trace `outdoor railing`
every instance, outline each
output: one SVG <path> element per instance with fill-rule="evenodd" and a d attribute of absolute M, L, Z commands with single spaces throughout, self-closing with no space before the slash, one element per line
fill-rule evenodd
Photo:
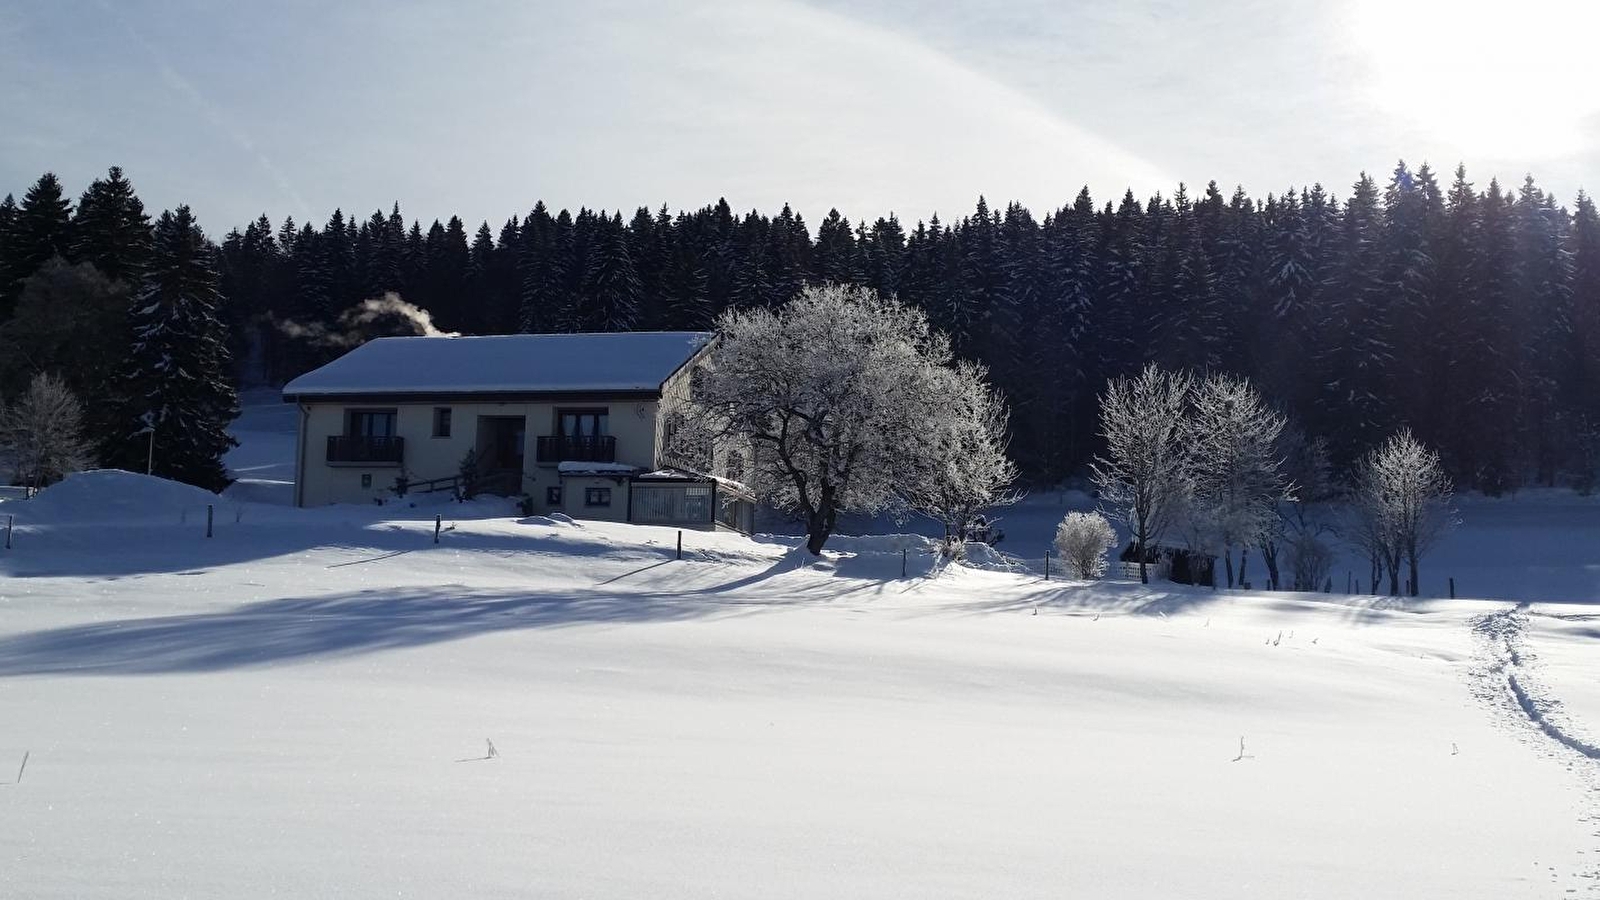
<path fill-rule="evenodd" d="M 404 438 L 391 436 L 334 435 L 327 438 L 327 463 L 385 465 L 398 465 L 402 462 Z"/>
<path fill-rule="evenodd" d="M 614 436 L 577 437 L 558 435 L 538 436 L 536 449 L 537 459 L 539 463 L 557 463 L 569 461 L 586 462 L 616 462 L 616 440 Z"/>

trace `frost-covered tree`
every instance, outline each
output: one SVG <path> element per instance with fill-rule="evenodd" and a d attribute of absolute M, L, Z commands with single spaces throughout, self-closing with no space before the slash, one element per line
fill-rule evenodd
<path fill-rule="evenodd" d="M 31 488 L 44 487 L 92 464 L 92 455 L 82 435 L 83 419 L 81 404 L 63 380 L 53 374 L 39 373 L 34 376 L 28 388 L 12 403 L 0 407 L 0 446 L 10 456 L 19 482 Z"/>
<path fill-rule="evenodd" d="M 1186 409 L 1193 380 L 1185 373 L 1168 373 L 1151 364 L 1135 377 L 1118 377 L 1109 382 L 1101 401 L 1101 430 L 1107 449 L 1092 463 L 1091 472 L 1103 503 L 1107 504 L 1113 517 L 1128 527 L 1139 562 L 1141 583 L 1148 583 L 1147 552 L 1185 507 L 1193 482 L 1187 446 L 1188 432 Z"/>
<path fill-rule="evenodd" d="M 237 396 L 228 374 L 230 361 L 224 327 L 217 316 L 218 278 L 214 265 L 215 253 L 185 205 L 164 213 L 156 223 L 150 263 L 131 316 L 133 342 L 122 365 L 111 407 L 112 426 L 101 455 L 107 462 L 140 471 L 152 457 L 154 473 L 216 491 L 227 484 L 221 455 L 237 443 L 225 429 L 239 412 Z"/>
<path fill-rule="evenodd" d="M 965 542 L 974 519 L 982 510 L 1014 503 L 1019 497 L 1009 488 L 1017 476 L 1017 469 L 1006 453 L 1008 413 L 999 393 L 986 387 L 987 373 L 980 364 L 963 361 L 937 374 L 945 384 L 941 394 L 951 406 L 944 415 L 930 422 L 919 459 L 922 469 L 905 487 L 912 509 L 942 523 L 947 549 L 954 542 Z"/>
<path fill-rule="evenodd" d="M 1192 392 L 1188 442 L 1194 498 L 1190 511 L 1199 518 L 1197 526 L 1209 529 L 1224 559 L 1228 587 L 1235 585 L 1234 550 L 1241 551 L 1239 576 L 1243 580 L 1243 552 L 1264 542 L 1277 520 L 1277 505 L 1290 491 L 1282 473 L 1276 443 L 1284 428 L 1285 418 L 1266 404 L 1248 380 L 1214 373 L 1198 383 Z"/>
<path fill-rule="evenodd" d="M 1442 467 L 1437 453 L 1422 445 L 1404 428 L 1364 457 L 1358 469 L 1352 498 L 1355 529 L 1354 539 L 1387 571 L 1390 595 L 1401 595 L 1400 572 L 1403 564 L 1406 568 L 1405 592 L 1415 597 L 1419 589 L 1418 571 L 1420 558 L 1456 520 L 1452 508 L 1453 488 Z"/>
<path fill-rule="evenodd" d="M 1323 588 L 1333 561 L 1333 552 L 1326 539 L 1335 531 L 1325 512 L 1327 504 L 1336 498 L 1339 489 L 1334 480 L 1326 441 L 1320 437 L 1310 437 L 1298 427 L 1286 427 L 1276 445 L 1286 483 L 1293 486 L 1293 495 L 1278 506 L 1278 520 L 1261 545 L 1271 588 L 1275 590 L 1281 586 L 1280 556 L 1286 557 L 1290 574 L 1290 589 L 1298 591 L 1317 591 Z"/>
<path fill-rule="evenodd" d="M 1107 567 L 1107 553 L 1117 542 L 1116 534 L 1109 521 L 1100 512 L 1069 512 L 1058 526 L 1054 541 L 1056 552 L 1071 573 L 1079 579 L 1095 579 L 1104 575 Z"/>
<path fill-rule="evenodd" d="M 944 457 L 970 448 L 968 442 L 928 438 L 981 429 L 982 423 L 965 420 L 993 411 L 990 389 L 974 369 L 954 369 L 948 339 L 930 327 L 924 314 L 866 288 L 831 285 L 809 287 L 780 309 L 728 310 L 719 321 L 720 336 L 698 376 L 677 439 L 703 447 L 706 440 L 746 442 L 754 452 L 744 481 L 767 501 L 804 517 L 808 551 L 819 554 L 843 511 L 909 510 L 925 490 L 930 473 L 961 468 Z"/>

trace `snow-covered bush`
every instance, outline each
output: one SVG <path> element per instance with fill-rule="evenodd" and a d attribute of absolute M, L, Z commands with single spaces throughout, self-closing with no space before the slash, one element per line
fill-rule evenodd
<path fill-rule="evenodd" d="M 930 327 L 924 313 L 860 286 L 810 286 L 780 309 L 729 310 L 718 322 L 719 335 L 695 381 L 682 427 L 673 438 L 675 445 L 700 448 L 727 441 L 752 450 L 743 482 L 765 500 L 804 518 L 809 552 L 820 553 L 842 510 L 866 513 L 926 511 L 949 523 L 964 522 L 971 508 L 991 502 L 1014 474 L 1005 455 L 1005 414 L 979 366 L 955 366 L 948 339 Z"/>
<path fill-rule="evenodd" d="M 1109 521 L 1098 512 L 1069 512 L 1058 526 L 1054 542 L 1057 553 L 1069 572 L 1079 579 L 1094 579 L 1104 575 L 1107 567 L 1107 552 L 1117 544 L 1117 537 Z"/>

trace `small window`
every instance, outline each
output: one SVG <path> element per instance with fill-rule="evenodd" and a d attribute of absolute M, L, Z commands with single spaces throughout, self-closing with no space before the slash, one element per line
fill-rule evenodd
<path fill-rule="evenodd" d="M 447 438 L 451 436 L 452 413 L 451 407 L 435 407 L 433 411 L 433 427 L 432 436 L 436 438 Z"/>
<path fill-rule="evenodd" d="M 585 489 L 585 507 L 609 507 L 611 503 L 611 488 L 599 487 L 593 487 Z"/>
<path fill-rule="evenodd" d="M 546 503 L 550 506 L 560 506 L 562 502 L 562 489 L 558 486 L 548 486 L 546 490 Z"/>
<path fill-rule="evenodd" d="M 372 475 L 369 473 L 363 473 L 361 476 L 361 487 L 364 489 L 371 488 L 372 484 Z"/>

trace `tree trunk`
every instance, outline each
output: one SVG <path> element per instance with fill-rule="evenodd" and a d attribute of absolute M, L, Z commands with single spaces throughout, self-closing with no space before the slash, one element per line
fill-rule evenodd
<path fill-rule="evenodd" d="M 1241 588 L 1245 587 L 1247 583 L 1246 575 L 1248 552 L 1248 545 L 1241 548 L 1241 553 L 1238 574 L 1238 583 Z"/>
<path fill-rule="evenodd" d="M 1234 571 L 1231 547 L 1225 546 L 1224 553 L 1227 587 L 1231 589 L 1234 587 Z"/>
<path fill-rule="evenodd" d="M 813 555 L 819 556 L 832 530 L 825 522 L 824 517 L 819 514 L 814 514 L 807 517 L 807 537 L 806 548 Z"/>
<path fill-rule="evenodd" d="M 824 485 L 820 492 L 820 500 L 807 516 L 807 549 L 811 554 L 819 556 L 827 540 L 831 535 L 836 525 L 837 517 L 834 498 L 834 492 L 831 487 Z"/>
<path fill-rule="evenodd" d="M 1407 558 L 1409 573 L 1409 579 L 1410 595 L 1414 597 L 1418 596 L 1418 585 L 1419 581 L 1418 570 L 1418 558 L 1416 552 L 1412 551 L 1407 553 Z"/>
<path fill-rule="evenodd" d="M 1269 589 L 1275 591 L 1280 589 L 1280 573 L 1278 568 L 1277 547 L 1275 543 L 1268 543 L 1262 547 L 1262 556 L 1268 572 L 1268 581 Z"/>

